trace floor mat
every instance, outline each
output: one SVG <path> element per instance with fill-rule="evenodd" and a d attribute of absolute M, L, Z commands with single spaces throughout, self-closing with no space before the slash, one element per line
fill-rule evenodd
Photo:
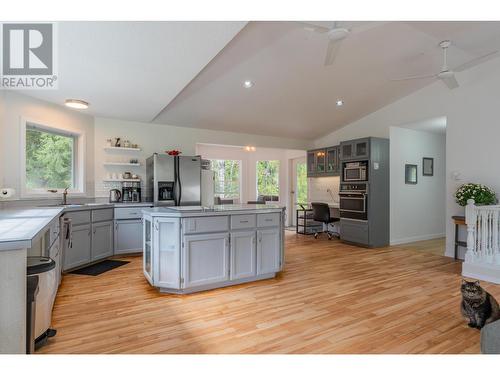
<path fill-rule="evenodd" d="M 114 260 L 105 260 L 101 262 L 71 272 L 69 273 L 76 274 L 93 276 L 97 276 L 108 271 L 126 264 L 131 262 L 128 261 Z"/>

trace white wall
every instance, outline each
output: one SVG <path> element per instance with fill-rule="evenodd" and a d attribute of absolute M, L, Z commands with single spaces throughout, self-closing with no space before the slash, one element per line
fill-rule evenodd
<path fill-rule="evenodd" d="M 21 141 L 20 126 L 22 117 L 41 123 L 80 133 L 85 135 L 85 144 L 86 164 L 85 168 L 86 182 L 86 196 L 93 197 L 94 193 L 94 147 L 93 143 L 94 135 L 94 122 L 93 117 L 56 105 L 17 93 L 4 91 L 3 98 L 4 112 L 0 143 L 0 171 L 2 171 L 0 185 L 4 187 L 11 187 L 16 189 L 16 195 L 13 199 L 20 199 L 21 163 Z"/>
<path fill-rule="evenodd" d="M 446 135 L 395 127 L 390 127 L 390 234 L 391 244 L 397 244 L 428 239 L 444 237 L 445 233 L 446 211 L 446 188 L 445 161 Z M 405 183 L 405 164 L 417 164 L 417 184 L 415 185 Z M 422 160 L 423 156 L 434 158 L 434 176 L 422 176 Z"/>
<path fill-rule="evenodd" d="M 197 143 L 240 146 L 251 145 L 256 146 L 259 150 L 268 147 L 274 147 L 284 149 L 306 149 L 310 147 L 312 142 L 292 139 L 262 136 L 191 128 L 178 127 L 167 125 L 124 121 L 96 117 L 95 122 L 95 159 L 96 163 L 95 174 L 95 191 L 96 197 L 107 197 L 109 189 L 114 186 L 113 183 L 102 183 L 104 178 L 108 172 L 122 173 L 126 170 L 138 174 L 141 178 L 145 178 L 145 171 L 144 160 L 155 152 L 161 152 L 172 149 L 178 149 L 185 155 L 194 155 L 200 153 L 204 156 L 202 152 L 196 150 Z M 140 146 L 141 152 L 127 153 L 123 151 L 107 151 L 103 149 L 106 139 L 120 137 Z M 140 167 L 106 167 L 101 164 L 105 161 L 124 161 L 134 157 L 144 164 Z"/>
<path fill-rule="evenodd" d="M 500 59 L 496 58 L 457 75 L 460 87 L 454 90 L 449 90 L 440 82 L 436 82 L 343 128 L 317 140 L 314 144 L 318 147 L 338 144 L 339 141 L 358 137 L 371 136 L 389 137 L 390 127 L 406 123 L 443 116 L 447 116 L 446 149 L 446 229 L 447 244 L 446 255 L 453 256 L 453 236 L 454 228 L 450 216 L 464 213 L 464 209 L 454 202 L 453 194 L 459 184 L 471 181 L 486 184 L 500 193 L 500 180 L 496 172 L 496 154 L 500 137 L 500 107 L 498 103 L 498 92 L 500 85 Z M 450 177 L 453 170 L 461 173 L 461 181 L 455 181 Z"/>

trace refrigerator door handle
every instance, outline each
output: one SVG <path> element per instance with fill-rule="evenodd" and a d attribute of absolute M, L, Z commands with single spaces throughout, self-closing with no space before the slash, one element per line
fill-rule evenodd
<path fill-rule="evenodd" d="M 180 178 L 180 161 L 178 156 L 174 156 L 174 176 L 175 174 L 174 180 L 175 178 L 174 185 L 174 198 L 175 206 L 180 206 L 182 194 L 182 190 Z"/>

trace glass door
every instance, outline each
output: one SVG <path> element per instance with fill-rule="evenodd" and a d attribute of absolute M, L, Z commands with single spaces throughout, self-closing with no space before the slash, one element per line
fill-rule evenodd
<path fill-rule="evenodd" d="M 292 170 L 292 185 L 291 189 L 292 203 L 292 225 L 296 227 L 296 218 L 297 208 L 300 208 L 300 203 L 306 207 L 307 207 L 308 193 L 308 187 L 306 162 L 305 158 L 298 158 L 292 160 L 293 167 Z"/>

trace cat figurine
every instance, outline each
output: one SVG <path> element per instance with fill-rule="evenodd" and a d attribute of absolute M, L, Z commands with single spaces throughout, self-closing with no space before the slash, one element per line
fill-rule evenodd
<path fill-rule="evenodd" d="M 480 285 L 480 281 L 468 281 L 464 279 L 462 280 L 461 291 L 462 295 L 461 310 L 463 317 L 469 321 L 468 326 L 479 329 L 479 330 L 487 324 L 496 320 L 500 319 L 500 309 L 498 303 L 493 296 L 484 290 Z"/>

